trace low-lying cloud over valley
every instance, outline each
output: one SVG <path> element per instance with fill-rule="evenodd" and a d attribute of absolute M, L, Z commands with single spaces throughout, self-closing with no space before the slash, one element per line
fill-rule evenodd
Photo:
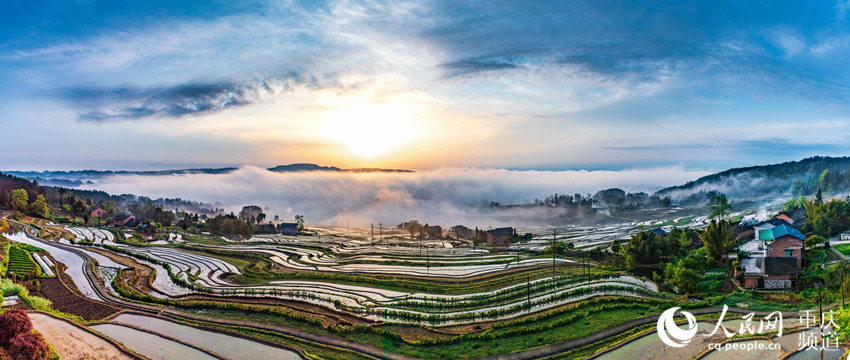
<path fill-rule="evenodd" d="M 528 211 L 501 211 L 495 214 L 485 207 L 491 201 L 507 204 L 529 203 L 555 193 L 583 195 L 607 188 L 618 187 L 630 192 L 641 191 L 651 192 L 666 186 L 681 184 L 707 174 L 701 171 L 689 171 L 679 167 L 612 171 L 519 171 L 499 169 L 449 168 L 409 173 L 354 173 L 318 172 L 277 173 L 253 166 L 246 166 L 226 174 L 199 174 L 162 176 L 118 175 L 105 178 L 83 188 L 103 190 L 113 194 L 129 193 L 151 197 L 179 198 L 214 203 L 228 211 L 238 212 L 242 206 L 255 204 L 263 207 L 270 218 L 278 214 L 282 220 L 290 219 L 296 214 L 303 214 L 311 224 L 345 225 L 348 220 L 352 226 L 367 226 L 371 223 L 397 224 L 410 218 L 445 226 L 460 224 L 483 227 L 488 226 L 534 224 L 540 222 L 539 215 Z"/>

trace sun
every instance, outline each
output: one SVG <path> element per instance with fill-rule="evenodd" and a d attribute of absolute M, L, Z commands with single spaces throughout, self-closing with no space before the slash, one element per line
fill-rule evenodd
<path fill-rule="evenodd" d="M 350 152 L 356 155 L 364 157 L 374 157 L 385 155 L 391 151 L 409 142 L 415 127 L 414 122 L 404 105 L 384 103 L 361 103 L 342 107 L 331 111 L 324 132 L 332 140 L 347 147 Z"/>

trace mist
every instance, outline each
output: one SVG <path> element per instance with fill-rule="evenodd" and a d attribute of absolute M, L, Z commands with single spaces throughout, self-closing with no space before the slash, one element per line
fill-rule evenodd
<path fill-rule="evenodd" d="M 258 167 L 246 166 L 227 174 L 195 174 L 162 176 L 118 175 L 105 178 L 81 188 L 102 190 L 112 194 L 133 194 L 156 198 L 179 198 L 217 204 L 228 212 L 238 212 L 244 205 L 260 205 L 271 220 L 276 214 L 283 220 L 290 220 L 297 214 L 304 214 L 308 223 L 343 227 L 348 220 L 352 226 L 367 226 L 371 223 L 395 224 L 411 219 L 446 226 L 464 224 L 473 226 L 528 225 L 541 223 L 541 215 L 532 210 L 491 211 L 486 206 L 491 200 L 506 204 L 528 203 L 555 193 L 568 194 L 591 194 L 602 189 L 618 187 L 629 192 L 643 191 L 652 192 L 666 186 L 681 184 L 709 173 L 698 171 L 688 171 L 678 167 L 613 171 L 518 171 L 499 169 L 449 168 L 409 173 L 272 172 Z"/>

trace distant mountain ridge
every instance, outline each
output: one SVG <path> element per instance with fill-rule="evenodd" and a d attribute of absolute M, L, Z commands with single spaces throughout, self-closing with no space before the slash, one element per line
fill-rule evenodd
<path fill-rule="evenodd" d="M 295 163 L 297 164 L 281 165 L 266 169 L 273 172 L 298 172 L 319 171 L 342 172 L 367 173 L 377 172 L 382 173 L 412 173 L 416 172 L 412 170 L 394 169 L 370 168 L 354 168 L 346 169 L 330 166 L 322 166 L 310 163 Z"/>
<path fill-rule="evenodd" d="M 239 168 L 235 167 L 224 167 L 222 168 L 203 168 L 185 169 L 142 171 L 85 170 L 71 171 L 3 171 L 3 173 L 30 180 L 34 180 L 44 185 L 49 185 L 67 187 L 74 187 L 86 184 L 92 184 L 94 180 L 98 180 L 107 177 L 125 175 L 158 176 L 201 174 L 210 174 L 214 175 L 231 173 Z M 411 170 L 371 168 L 358 168 L 346 169 L 330 166 L 324 166 L 308 163 L 297 163 L 286 165 L 281 165 L 266 169 L 273 172 L 310 172 L 317 171 L 363 173 L 411 173 L 416 172 Z"/>
<path fill-rule="evenodd" d="M 655 194 L 661 196 L 670 196 L 675 199 L 682 198 L 701 191 L 717 190 L 736 197 L 742 197 L 753 198 L 776 195 L 813 195 L 819 187 L 825 192 L 841 192 L 850 190 L 850 157 L 830 157 L 817 156 L 795 161 L 791 161 L 775 164 L 734 168 L 699 178 L 682 185 L 669 187 L 659 190 Z"/>

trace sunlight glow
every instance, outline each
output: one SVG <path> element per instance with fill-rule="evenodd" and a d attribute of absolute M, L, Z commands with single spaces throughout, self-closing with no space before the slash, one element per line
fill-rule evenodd
<path fill-rule="evenodd" d="M 339 108 L 330 112 L 325 127 L 324 132 L 331 140 L 347 146 L 351 153 L 365 157 L 374 157 L 387 154 L 391 150 L 408 143 L 417 125 L 403 105 L 383 103 L 360 103 Z"/>

